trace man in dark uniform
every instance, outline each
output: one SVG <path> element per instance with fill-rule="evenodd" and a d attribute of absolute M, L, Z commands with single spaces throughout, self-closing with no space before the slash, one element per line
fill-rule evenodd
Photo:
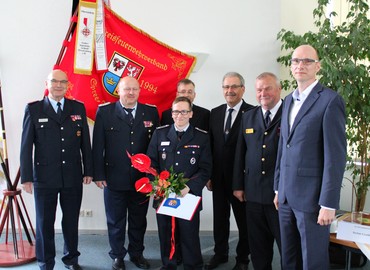
<path fill-rule="evenodd" d="M 213 170 L 211 179 L 207 184 L 207 188 L 212 191 L 213 201 L 213 216 L 214 220 L 213 229 L 215 245 L 214 250 L 215 254 L 205 266 L 205 269 L 214 269 L 219 265 L 228 261 L 229 244 L 228 244 L 230 228 L 230 209 L 232 206 L 239 233 L 239 240 L 236 250 L 237 255 L 234 270 L 247 269 L 249 261 L 249 250 L 245 210 L 245 202 L 240 202 L 237 198 L 233 196 L 232 185 L 234 158 L 242 113 L 254 107 L 242 100 L 245 89 L 244 79 L 239 73 L 233 72 L 229 72 L 224 76 L 222 88 L 226 104 L 221 105 L 211 110 L 210 123 L 210 135 L 213 158 Z"/>
<path fill-rule="evenodd" d="M 177 87 L 177 92 L 176 97 L 182 97 L 180 96 L 186 97 L 191 101 L 192 105 L 192 110 L 193 116 L 190 120 L 190 124 L 194 127 L 197 127 L 208 132 L 209 128 L 209 123 L 210 111 L 202 107 L 198 106 L 193 103 L 196 96 L 195 87 L 194 82 L 189 79 L 183 79 L 178 82 Z M 161 125 L 170 125 L 174 123 L 174 121 L 171 113 L 172 109 L 171 108 L 162 112 Z"/>
<path fill-rule="evenodd" d="M 282 108 L 282 100 L 280 99 L 281 89 L 280 83 L 277 77 L 271 73 L 266 72 L 259 75 L 256 79 L 255 85 L 257 102 L 262 105 L 243 113 L 235 157 L 233 184 L 234 195 L 242 202 L 246 201 L 246 209 L 248 232 L 252 263 L 255 270 L 266 270 L 273 269 L 271 265 L 273 258 L 274 241 L 275 239 L 280 252 L 281 245 L 278 213 L 273 202 L 275 195 L 273 188 L 275 167 L 278 145 L 280 134 L 280 124 Z"/>
<path fill-rule="evenodd" d="M 90 139 L 84 104 L 77 101 L 64 98 L 67 89 L 68 81 L 67 75 L 62 70 L 53 70 L 48 77 L 46 83 L 49 94 L 43 100 L 34 102 L 27 105 L 24 116 L 20 160 L 21 182 L 25 191 L 31 193 L 34 188 L 34 193 L 36 213 L 36 257 L 41 270 L 50 270 L 54 268 L 55 261 L 54 225 L 58 196 L 63 215 L 62 220 L 62 227 L 64 239 L 64 255 L 62 259 L 67 269 L 82 269 L 78 263 L 78 224 L 82 195 L 82 183 L 90 184 L 93 172 Z M 31 157 L 34 149 L 34 158 Z"/>
<path fill-rule="evenodd" d="M 104 189 L 104 197 L 109 239 L 111 249 L 109 255 L 114 260 L 112 268 L 116 270 L 125 269 L 124 258 L 128 252 L 131 260 L 138 268 L 148 269 L 150 266 L 147 260 L 143 257 L 144 239 L 147 223 L 146 217 L 148 208 L 148 198 L 143 194 L 135 191 L 134 182 L 145 175 L 131 166 L 131 162 L 126 152 L 132 155 L 146 151 L 153 132 L 159 123 L 157 107 L 142 104 L 137 102 L 140 91 L 139 83 L 134 77 L 123 77 L 118 84 L 118 91 L 120 98 L 117 102 L 100 106 L 97 112 L 93 135 L 94 180 L 97 186 Z M 127 250 L 125 246 L 126 221 L 128 221 L 128 234 L 129 242 Z"/>
<path fill-rule="evenodd" d="M 209 141 L 209 137 L 206 131 L 201 130 L 189 124 L 189 120 L 192 116 L 191 103 L 189 99 L 185 97 L 177 97 L 173 103 L 172 108 L 172 114 L 174 121 L 174 125 L 160 127 L 155 132 L 148 148 L 147 154 L 151 159 L 153 167 L 159 172 L 165 170 L 169 170 L 172 166 L 175 173 L 184 173 L 184 177 L 191 179 L 186 184 L 187 186 L 180 192 L 184 197 L 188 192 L 197 196 L 202 196 L 202 191 L 211 174 L 212 165 L 211 152 Z M 181 238 L 180 239 L 183 261 L 183 266 L 185 270 L 203 269 L 203 263 L 200 245 L 199 233 L 200 215 L 201 205 L 199 205 L 193 216 L 191 221 L 183 219 L 177 218 L 176 229 L 180 231 Z M 177 269 L 177 264 L 175 256 L 170 260 L 171 240 L 171 217 L 157 213 L 157 220 L 160 243 L 161 256 L 163 265 L 161 269 Z"/>

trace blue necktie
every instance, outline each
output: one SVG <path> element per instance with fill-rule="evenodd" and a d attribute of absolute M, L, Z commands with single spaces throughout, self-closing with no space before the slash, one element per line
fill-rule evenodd
<path fill-rule="evenodd" d="M 127 114 L 127 118 L 130 125 L 132 126 L 134 122 L 134 118 L 132 112 L 134 109 L 132 108 L 125 108 L 123 109 L 127 112 L 126 116 Z"/>
<path fill-rule="evenodd" d="M 177 131 L 178 142 L 179 141 L 181 140 L 181 138 L 185 132 L 183 131 Z"/>
<path fill-rule="evenodd" d="M 268 127 L 271 121 L 270 116 L 271 113 L 268 109 L 265 114 L 265 118 L 264 121 L 265 119 L 265 123 L 266 129 Z"/>
<path fill-rule="evenodd" d="M 57 102 L 57 112 L 56 112 L 59 119 L 61 119 L 62 114 L 61 103 L 59 102 Z"/>

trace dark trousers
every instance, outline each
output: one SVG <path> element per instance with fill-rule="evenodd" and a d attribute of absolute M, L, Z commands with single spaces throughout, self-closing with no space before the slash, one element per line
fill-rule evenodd
<path fill-rule="evenodd" d="M 191 221 L 183 219 L 177 218 L 175 220 L 175 230 L 178 230 L 181 236 L 180 241 L 181 248 L 183 261 L 183 268 L 186 270 L 192 270 L 199 269 L 199 270 L 203 268 L 203 261 L 201 251 L 199 233 L 199 223 L 200 225 L 199 210 L 194 215 Z M 172 217 L 167 215 L 157 214 L 157 221 L 160 244 L 160 249 L 162 262 L 163 266 L 161 269 L 169 269 L 173 270 L 178 268 L 177 267 L 176 257 L 175 254 L 171 260 L 169 258 L 171 249 L 172 221 Z"/>
<path fill-rule="evenodd" d="M 58 197 L 63 216 L 61 222 L 64 241 L 64 255 L 62 258 L 63 264 L 70 265 L 78 263 L 78 257 L 80 254 L 78 251 L 78 227 L 79 215 L 82 198 L 82 183 L 80 186 L 68 188 L 41 188 L 35 187 L 34 190 L 35 205 L 36 211 L 36 257 L 41 270 L 50 270 L 54 268 L 55 262 L 55 234 L 54 227 Z"/>
<path fill-rule="evenodd" d="M 137 257 L 143 255 L 144 245 L 144 236 L 147 225 L 147 221 L 146 217 L 149 203 L 149 198 L 145 195 L 135 191 L 120 191 L 112 190 L 108 188 L 104 188 L 104 198 L 109 240 L 111 249 L 109 254 L 112 259 L 119 258 L 124 258 L 128 252 L 131 257 Z M 126 223 L 128 222 L 128 238 L 129 242 L 127 250 L 125 247 Z"/>
<path fill-rule="evenodd" d="M 275 239 L 280 253 L 281 247 L 278 211 L 273 204 L 263 204 L 247 201 L 246 206 L 248 230 L 248 236 L 252 262 L 254 270 L 271 270 L 273 257 L 274 245 Z"/>
<path fill-rule="evenodd" d="M 329 248 L 330 226 L 322 226 L 317 224 L 318 212 L 307 212 L 299 211 L 290 207 L 288 203 L 279 204 L 279 218 L 281 234 L 281 242 L 282 268 L 285 270 L 297 270 L 301 269 L 306 270 L 325 270 L 329 269 L 329 259 L 328 250 Z"/>
<path fill-rule="evenodd" d="M 236 249 L 236 255 L 237 253 L 236 262 L 247 263 L 249 262 L 248 257 L 250 253 L 247 231 L 246 213 L 245 202 L 240 202 L 232 193 L 231 188 L 221 186 L 213 185 L 213 189 L 212 193 L 213 199 L 213 231 L 215 244 L 214 251 L 216 257 L 223 258 L 228 257 L 229 249 L 229 243 L 228 245 L 230 230 L 230 212 L 232 207 L 239 233 L 239 240 Z"/>

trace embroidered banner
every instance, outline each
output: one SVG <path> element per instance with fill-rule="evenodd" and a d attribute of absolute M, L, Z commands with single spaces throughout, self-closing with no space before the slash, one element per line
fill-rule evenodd
<path fill-rule="evenodd" d="M 86 75 L 77 74 L 73 73 L 74 51 L 76 36 L 76 30 L 67 48 L 65 54 L 58 68 L 64 70 L 67 74 L 70 82 L 68 86 L 66 97 L 83 101 L 87 111 L 87 115 L 90 119 L 95 120 L 96 109 L 99 104 L 107 102 L 114 102 L 118 100 L 117 85 L 120 78 L 126 76 L 132 76 L 138 79 L 141 89 L 139 102 L 152 104 L 156 105 L 160 113 L 169 108 L 176 95 L 176 86 L 178 81 L 188 76 L 195 64 L 195 57 L 183 53 L 157 40 L 141 30 L 135 27 L 120 17 L 111 10 L 105 6 L 104 12 L 105 34 L 108 64 L 108 70 L 105 72 L 97 72 L 93 64 L 92 75 Z"/>

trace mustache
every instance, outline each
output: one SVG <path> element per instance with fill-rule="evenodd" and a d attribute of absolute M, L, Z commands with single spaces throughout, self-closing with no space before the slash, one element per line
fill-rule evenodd
<path fill-rule="evenodd" d="M 230 92 L 225 95 L 227 96 L 236 96 L 236 93 L 232 92 Z"/>

